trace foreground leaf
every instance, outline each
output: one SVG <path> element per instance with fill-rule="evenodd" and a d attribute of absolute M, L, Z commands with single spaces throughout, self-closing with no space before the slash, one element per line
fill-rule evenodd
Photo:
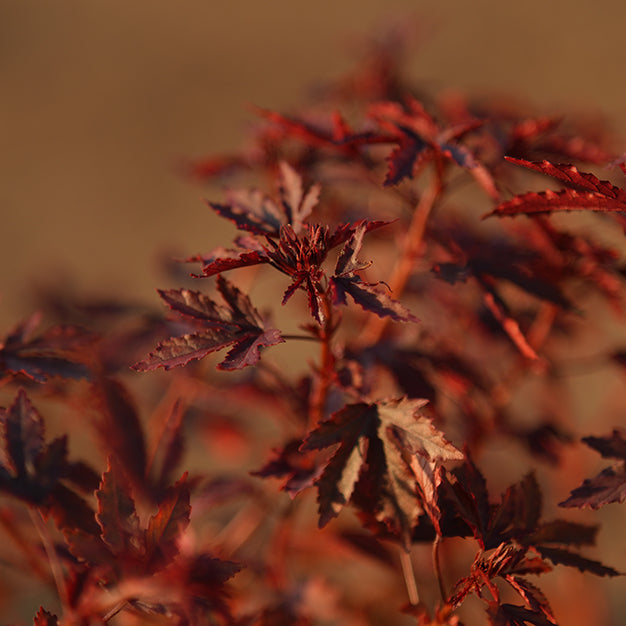
<path fill-rule="evenodd" d="M 224 360 L 218 365 L 219 369 L 230 370 L 237 369 L 256 364 L 260 358 L 261 348 L 284 342 L 278 330 L 273 328 L 267 328 L 261 316 L 251 303 L 248 297 L 223 277 L 218 276 L 217 287 L 226 305 L 217 303 L 209 297 L 199 292 L 185 289 L 162 291 L 158 292 L 172 310 L 191 323 L 197 331 L 178 337 L 173 337 L 161 342 L 147 358 L 132 367 L 139 371 L 148 371 L 162 367 L 167 370 L 182 365 L 228 347 L 231 348 Z"/>
<path fill-rule="evenodd" d="M 406 548 L 410 543 L 410 531 L 423 509 L 418 496 L 417 485 L 425 476 L 420 461 L 438 463 L 447 460 L 464 458 L 462 453 L 446 440 L 443 434 L 435 428 L 429 419 L 419 413 L 426 401 L 401 398 L 372 404 L 362 403 L 347 405 L 318 426 L 304 441 L 302 450 L 321 449 L 340 444 L 317 481 L 320 519 L 318 524 L 323 527 L 350 502 L 359 483 L 368 486 L 364 495 L 381 519 L 397 529 Z M 429 492 L 432 487 L 422 483 L 422 491 Z"/>
<path fill-rule="evenodd" d="M 404 321 L 419 322 L 418 318 L 398 302 L 391 299 L 380 286 L 380 282 L 374 284 L 363 282 L 356 272 L 363 270 L 371 264 L 358 261 L 357 256 L 361 248 L 364 234 L 367 230 L 367 223 L 362 223 L 356 229 L 345 244 L 337 261 L 334 276 L 330 279 L 334 305 L 346 305 L 346 294 L 350 295 L 353 300 L 365 310 L 374 313 L 380 317 L 390 317 L 397 321 Z"/>

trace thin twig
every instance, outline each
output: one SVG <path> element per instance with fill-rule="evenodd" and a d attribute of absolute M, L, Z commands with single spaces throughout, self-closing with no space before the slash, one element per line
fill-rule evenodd
<path fill-rule="evenodd" d="M 391 293 L 395 299 L 399 298 L 403 292 L 409 279 L 421 247 L 428 218 L 438 198 L 442 192 L 443 186 L 439 174 L 435 174 L 430 184 L 420 197 L 413 214 L 404 242 L 402 253 L 399 257 L 388 281 Z M 383 334 L 389 322 L 388 316 L 383 318 L 371 316 L 362 334 L 362 340 L 369 345 L 376 343 Z"/>
<path fill-rule="evenodd" d="M 105 623 L 111 620 L 123 610 L 127 607 L 128 601 L 124 599 L 120 601 L 109 610 L 102 618 Z"/>
<path fill-rule="evenodd" d="M 409 601 L 412 606 L 417 606 L 419 603 L 419 595 L 416 582 L 410 553 L 406 552 L 404 549 L 400 548 L 399 552 L 401 565 L 407 591 Z"/>
<path fill-rule="evenodd" d="M 441 599 L 444 603 L 447 599 L 446 591 L 445 590 L 441 568 L 439 550 L 441 542 L 441 536 L 437 535 L 433 543 L 433 547 L 432 558 L 434 570 L 437 581 Z"/>
<path fill-rule="evenodd" d="M 41 563 L 41 553 L 29 538 L 26 537 L 20 524 L 13 516 L 10 510 L 2 507 L 0 510 L 0 525 L 6 532 L 15 545 L 19 546 L 23 553 L 29 569 L 46 582 L 50 581 L 48 569 Z M 3 565 L 14 568 L 24 566 L 20 565 L 3 563 Z"/>
<path fill-rule="evenodd" d="M 29 513 L 32 521 L 40 537 L 43 546 L 48 558 L 51 572 L 53 576 L 59 597 L 63 607 L 66 607 L 68 603 L 68 593 L 60 562 L 42 514 L 40 510 L 29 507 Z"/>
<path fill-rule="evenodd" d="M 319 342 L 319 338 L 311 335 L 288 334 L 281 334 L 281 337 L 286 340 L 295 340 L 312 341 Z"/>
<path fill-rule="evenodd" d="M 332 304 L 331 306 L 328 295 L 326 292 L 323 299 L 324 316 L 325 320 L 323 329 L 320 331 L 321 347 L 320 363 L 319 374 L 317 378 L 316 383 L 311 395 L 309 415 L 310 415 L 310 425 L 315 425 L 321 422 L 325 416 L 324 412 L 335 366 L 335 360 L 332 350 L 331 343 L 333 334 L 336 329 L 334 325 Z"/>

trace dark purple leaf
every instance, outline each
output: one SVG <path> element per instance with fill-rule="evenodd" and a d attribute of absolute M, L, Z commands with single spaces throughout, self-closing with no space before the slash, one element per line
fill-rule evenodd
<path fill-rule="evenodd" d="M 493 607 L 488 610 L 488 615 L 491 626 L 527 626 L 531 624 L 535 626 L 555 626 L 556 622 L 549 618 L 541 611 L 537 611 L 520 606 L 504 603 Z"/>
<path fill-rule="evenodd" d="M 582 485 L 573 490 L 568 498 L 559 504 L 559 506 L 570 508 L 585 508 L 598 509 L 603 506 L 612 503 L 623 502 L 626 498 L 626 464 L 620 463 L 614 468 L 609 467 L 605 469 L 593 478 L 584 480 Z"/>
<path fill-rule="evenodd" d="M 136 484 L 143 485 L 146 473 L 146 452 L 145 441 L 142 424 L 135 404 L 126 387 L 119 381 L 109 377 L 101 377 L 93 387 L 93 395 L 94 403 L 99 412 L 95 425 L 104 448 L 114 455 L 128 475 Z"/>
<path fill-rule="evenodd" d="M 135 503 L 130 491 L 130 485 L 121 468 L 113 457 L 109 457 L 107 469 L 102 477 L 102 481 L 96 495 L 98 502 L 98 511 L 96 518 L 102 530 L 101 537 L 113 554 L 120 554 L 133 551 L 134 547 L 133 542 L 139 534 L 139 518 L 135 507 Z"/>
<path fill-rule="evenodd" d="M 13 374 L 22 374 L 42 384 L 50 377 L 57 376 L 64 378 L 80 379 L 89 377 L 89 369 L 83 361 L 87 358 L 86 351 L 95 339 L 94 335 L 73 327 L 61 326 L 51 328 L 38 337 L 32 338 L 33 334 L 40 322 L 41 315 L 35 314 L 10 331 L 4 342 L 0 342 L 0 371 L 5 370 Z"/>
<path fill-rule="evenodd" d="M 560 564 L 576 568 L 582 572 L 589 572 L 599 576 L 609 576 L 611 577 L 621 575 L 621 573 L 610 567 L 605 566 L 600 562 L 585 558 L 576 553 L 571 552 L 567 550 L 559 548 L 542 546 L 535 546 L 542 557 L 548 559 L 556 565 Z"/>
<path fill-rule="evenodd" d="M 237 369 L 256 364 L 260 357 L 260 348 L 284 342 L 278 329 L 265 328 L 265 323 L 246 295 L 222 277 L 218 276 L 217 287 L 226 305 L 221 305 L 202 293 L 185 289 L 164 291 L 159 293 L 172 310 L 190 321 L 195 332 L 185 335 L 164 340 L 147 358 L 133 366 L 135 370 L 144 371 L 153 370 L 161 366 L 167 369 L 185 364 L 192 360 L 201 358 L 209 354 L 233 346 L 226 357 L 217 367 L 221 369 Z"/>
<path fill-rule="evenodd" d="M 425 401 L 402 398 L 371 404 L 360 403 L 348 405 L 334 414 L 309 434 L 301 448 L 302 450 L 323 449 L 336 444 L 340 444 L 317 481 L 320 517 L 320 526 L 326 525 L 351 500 L 358 483 L 364 481 L 377 486 L 378 493 L 369 493 L 368 497 L 372 499 L 372 508 L 397 524 L 404 544 L 408 545 L 411 529 L 422 510 L 417 494 L 417 483 L 425 493 L 429 489 L 424 483 L 424 471 L 421 460 L 439 463 L 444 460 L 464 458 L 462 454 L 419 412 Z"/>
<path fill-rule="evenodd" d="M 20 389 L 12 405 L 7 409 L 0 409 L 0 417 L 5 450 L 7 467 L 19 477 L 24 476 L 33 468 L 37 457 L 40 453 L 44 444 L 44 431 L 43 420 L 31 403 L 24 390 Z"/>
<path fill-rule="evenodd" d="M 189 524 L 191 507 L 189 488 L 185 483 L 186 475 L 169 490 L 164 499 L 159 505 L 158 512 L 150 518 L 146 532 L 146 548 L 152 562 L 167 563 L 179 552 L 177 543 L 182 533 Z"/>
<path fill-rule="evenodd" d="M 626 437 L 623 431 L 614 429 L 610 436 L 604 437 L 586 437 L 582 440 L 590 447 L 597 451 L 605 458 L 620 459 L 613 466 L 605 469 L 593 478 L 584 480 L 583 484 L 572 491 L 569 498 L 559 504 L 559 506 L 568 507 L 597 509 L 607 504 L 618 502 L 623 502 L 626 498 Z"/>
<path fill-rule="evenodd" d="M 614 429 L 610 435 L 606 437 L 585 437 L 581 440 L 598 452 L 605 458 L 611 458 L 620 459 L 626 461 L 626 432 L 620 430 Z"/>
<path fill-rule="evenodd" d="M 379 287 L 380 283 L 372 284 L 363 282 L 355 273 L 366 268 L 370 264 L 358 261 L 357 256 L 360 250 L 367 227 L 367 223 L 360 223 L 346 242 L 338 258 L 335 269 L 335 275 L 330 279 L 334 305 L 346 305 L 346 294 L 350 295 L 353 300 L 365 310 L 374 313 L 380 317 L 390 317 L 397 321 L 407 321 L 418 322 L 419 320 L 402 305 L 392 299 Z"/>
<path fill-rule="evenodd" d="M 57 616 L 51 613 L 40 607 L 34 619 L 33 626 L 58 626 L 59 622 Z"/>
<path fill-rule="evenodd" d="M 232 221 L 240 230 L 244 230 L 257 235 L 277 236 L 283 226 L 290 224 L 296 233 L 300 231 L 306 219 L 318 201 L 320 190 L 319 185 L 313 185 L 304 195 L 302 185 L 302 179 L 293 168 L 283 161 L 280 165 L 280 202 L 278 203 L 257 190 L 249 191 L 229 191 L 228 196 L 228 204 L 208 203 L 210 207 L 220 215 Z"/>

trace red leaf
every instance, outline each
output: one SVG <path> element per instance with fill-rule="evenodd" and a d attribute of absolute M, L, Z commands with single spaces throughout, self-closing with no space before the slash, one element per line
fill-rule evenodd
<path fill-rule="evenodd" d="M 260 477 L 288 477 L 280 489 L 285 491 L 293 498 L 304 489 L 312 486 L 314 482 L 319 476 L 323 468 L 311 458 L 311 453 L 307 453 L 300 450 L 303 441 L 297 439 L 293 439 L 280 449 L 274 451 L 273 458 L 259 469 L 249 474 Z"/>
<path fill-rule="evenodd" d="M 615 429 L 608 437 L 584 437 L 583 441 L 606 458 L 620 459 L 613 467 L 608 467 L 593 478 L 584 480 L 583 484 L 572 491 L 569 498 L 558 504 L 563 507 L 589 508 L 597 509 L 607 504 L 618 502 L 623 502 L 626 498 L 626 436 L 623 431 Z"/>
<path fill-rule="evenodd" d="M 247 267 L 260 264 L 269 263 L 269 259 L 261 252 L 252 249 L 252 251 L 242 252 L 239 256 L 226 258 L 220 257 L 205 264 L 202 269 L 202 276 L 209 277 L 220 273 L 226 271 L 243 267 Z"/>
<path fill-rule="evenodd" d="M 487 547 L 485 539 L 488 535 L 490 520 L 490 509 L 489 500 L 485 478 L 473 462 L 467 455 L 465 462 L 459 467 L 454 469 L 448 477 L 448 491 L 457 513 L 467 523 L 475 537 L 483 547 Z"/>
<path fill-rule="evenodd" d="M 199 328 L 197 332 L 167 339 L 159 344 L 155 350 L 147 358 L 132 367 L 139 371 L 149 371 L 163 366 L 166 370 L 182 365 L 228 347 L 233 346 L 224 360 L 218 365 L 219 369 L 237 369 L 256 364 L 260 358 L 260 348 L 284 342 L 278 329 L 267 328 L 259 313 L 252 305 L 248 297 L 219 275 L 217 282 L 217 286 L 226 306 L 218 304 L 207 296 L 199 292 L 185 289 L 164 291 L 159 292 L 170 308 L 185 318 L 194 321 Z"/>
<path fill-rule="evenodd" d="M 378 510 L 383 521 L 388 518 L 398 526 L 405 547 L 410 544 L 410 530 L 422 511 L 416 490 L 416 481 L 423 481 L 423 473 L 418 461 L 423 460 L 440 463 L 445 460 L 463 458 L 463 454 L 448 442 L 440 431 L 436 430 L 429 419 L 418 413 L 425 401 L 402 398 L 370 404 L 361 403 L 347 405 L 313 430 L 305 440 L 301 450 L 322 449 L 336 444 L 340 444 L 322 474 L 316 481 L 320 515 L 320 526 L 326 525 L 351 499 L 358 482 L 364 478 L 377 492 L 367 494 L 373 501 L 373 509 Z M 422 490 L 428 493 L 428 487 L 422 484 Z"/>
<path fill-rule="evenodd" d="M 576 553 L 560 548 L 541 546 L 537 546 L 536 548 L 543 558 L 547 558 L 555 564 L 561 564 L 576 568 L 582 572 L 589 572 L 599 576 L 609 576 L 611 577 L 621 575 L 621 573 L 610 567 L 605 566 L 600 562 L 585 558 Z"/>
<path fill-rule="evenodd" d="M 390 317 L 397 321 L 407 321 L 418 322 L 419 320 L 402 305 L 392 299 L 377 286 L 381 283 L 372 284 L 363 282 L 355 273 L 364 269 L 371 264 L 358 261 L 357 256 L 361 248 L 363 237 L 367 229 L 367 223 L 363 222 L 359 224 L 346 242 L 338 258 L 335 269 L 335 275 L 330 279 L 334 305 L 346 304 L 346 294 L 350 295 L 354 301 L 367 311 L 372 312 L 381 317 Z"/>
<path fill-rule="evenodd" d="M 555 544 L 581 546 L 582 545 L 594 545 L 598 529 L 597 526 L 581 524 L 569 521 L 559 519 L 540 524 L 532 534 L 526 541 L 529 545 L 544 544 Z"/>
<path fill-rule="evenodd" d="M 568 498 L 559 504 L 559 506 L 570 508 L 585 508 L 598 509 L 608 504 L 619 502 L 623 502 L 626 498 L 626 464 L 622 463 L 613 468 L 609 467 L 605 469 L 593 478 L 584 480 L 582 485 L 573 490 Z"/>
<path fill-rule="evenodd" d="M 526 626 L 530 624 L 537 626 L 555 626 L 555 622 L 547 617 L 543 611 L 537 611 L 521 606 L 503 603 L 505 604 L 495 605 L 488 610 L 488 615 L 491 626 Z"/>
<path fill-rule="evenodd" d="M 524 600 L 532 610 L 539 614 L 543 613 L 550 623 L 556 624 L 555 618 L 549 603 L 546 597 L 540 589 L 522 577 L 516 576 L 506 576 L 507 581 Z"/>
<path fill-rule="evenodd" d="M 119 465 L 111 455 L 108 460 L 107 469 L 102 477 L 102 481 L 96 495 L 98 502 L 98 511 L 96 518 L 102 530 L 101 536 L 103 540 L 115 555 L 133 552 L 136 547 L 134 543 L 140 532 L 139 525 L 139 520 L 130 490 L 130 485 Z"/>
<path fill-rule="evenodd" d="M 626 461 L 626 431 L 614 429 L 610 435 L 606 437 L 585 437 L 581 440 L 592 448 L 599 452 L 604 458 L 611 458 L 620 459 Z"/>
<path fill-rule="evenodd" d="M 94 405 L 100 412 L 95 424 L 104 448 L 112 453 L 131 479 L 137 484 L 142 485 L 146 474 L 146 453 L 144 433 L 137 409 L 126 387 L 119 381 L 109 377 L 100 377 L 92 388 Z"/>
<path fill-rule="evenodd" d="M 67 326 L 59 326 L 51 328 L 38 337 L 33 338 L 32 336 L 41 319 L 41 314 L 34 314 L 11 331 L 0 345 L 0 371 L 4 370 L 14 374 L 22 374 L 42 384 L 50 377 L 56 376 L 74 379 L 89 378 L 89 371 L 85 363 L 80 361 L 86 359 L 86 350 L 94 340 L 94 336 L 76 328 Z"/>
<path fill-rule="evenodd" d="M 280 162 L 280 203 L 275 202 L 258 190 L 246 191 L 229 191 L 228 196 L 229 204 L 208 203 L 218 214 L 230 220 L 240 229 L 259 235 L 278 236 L 280 229 L 287 224 L 291 225 L 296 233 L 300 231 L 306 219 L 318 201 L 320 190 L 319 185 L 313 185 L 305 195 L 302 186 L 302 180 L 298 173 L 285 162 Z"/>
<path fill-rule="evenodd" d="M 16 398 L 11 406 L 7 409 L 1 409 L 0 414 L 4 443 L 7 455 L 6 460 L 7 465 L 18 477 L 25 476 L 28 472 L 33 470 L 36 459 L 44 445 L 44 428 L 42 419 L 27 397 L 24 390 L 20 389 Z"/>
<path fill-rule="evenodd" d="M 178 552 L 177 542 L 180 536 L 189 524 L 191 507 L 189 490 L 185 482 L 187 473 L 168 492 L 165 498 L 159 505 L 158 512 L 150 518 L 146 534 L 146 549 L 152 560 L 161 563 L 170 561 Z"/>
<path fill-rule="evenodd" d="M 426 159 L 428 154 L 429 145 L 421 139 L 418 135 L 407 128 L 401 128 L 402 132 L 397 141 L 399 146 L 393 150 L 388 158 L 389 167 L 383 185 L 388 186 L 396 185 L 406 178 L 412 178 L 415 171 L 419 170 L 420 161 Z"/>
<path fill-rule="evenodd" d="M 560 180 L 573 188 L 557 191 L 531 192 L 519 195 L 508 201 L 502 203 L 484 217 L 541 214 L 561 211 L 580 210 L 586 210 L 604 212 L 621 212 L 626 211 L 626 191 L 596 177 L 592 174 L 581 172 L 573 165 L 553 164 L 547 161 L 540 162 L 532 162 L 519 159 L 507 158 L 512 162 L 551 176 Z"/>
<path fill-rule="evenodd" d="M 546 160 L 539 162 L 534 162 L 521 159 L 517 159 L 509 157 L 504 157 L 507 161 L 547 175 L 557 179 L 563 182 L 569 187 L 576 189 L 594 192 L 606 197 L 621 201 L 626 203 L 626 191 L 614 185 L 608 181 L 598 179 L 595 175 L 579 171 L 576 167 L 570 164 L 554 164 Z"/>
<path fill-rule="evenodd" d="M 609 198 L 590 192 L 581 192 L 571 189 L 558 191 L 530 192 L 518 196 L 501 204 L 483 217 L 499 216 L 536 215 L 564 211 L 587 210 L 601 212 L 626 212 L 626 201 Z"/>
<path fill-rule="evenodd" d="M 50 613 L 41 607 L 40 607 L 35 617 L 33 622 L 34 626 L 58 626 L 59 623 L 56 615 Z"/>

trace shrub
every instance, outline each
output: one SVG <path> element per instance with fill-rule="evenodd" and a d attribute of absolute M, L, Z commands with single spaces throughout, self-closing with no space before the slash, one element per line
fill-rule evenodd
<path fill-rule="evenodd" d="M 591 607 L 599 621 L 608 616 L 598 586 L 575 599 L 559 581 L 568 581 L 567 567 L 601 577 L 618 576 L 618 570 L 584 554 L 599 529 L 555 507 L 596 509 L 625 499 L 626 434 L 620 429 L 600 433 L 572 406 L 570 381 L 587 349 L 590 326 L 608 310 L 623 313 L 624 258 L 605 242 L 626 227 L 626 190 L 588 171 L 608 166 L 626 171 L 608 137 L 574 119 L 541 115 L 525 105 L 425 93 L 407 83 L 395 59 L 403 40 L 391 36 L 350 76 L 327 87 L 305 111 L 291 116 L 258 109 L 261 120 L 248 150 L 189 163 L 189 174 L 197 179 L 229 181 L 223 200 L 207 205 L 239 231 L 232 245 L 183 260 L 199 269 L 178 288 L 158 291 L 168 314 L 138 309 L 122 302 L 78 302 L 50 293 L 41 311 L 8 333 L 0 349 L 3 382 L 14 398 L 2 412 L 1 525 L 9 540 L 2 566 L 56 589 L 57 598 L 36 614 L 35 625 L 125 623 L 224 624 L 403 624 L 436 625 L 487 622 L 496 626 L 572 624 Z M 56 416 L 54 427 L 80 439 L 90 429 L 107 459 L 74 459 L 68 435 L 46 436 L 43 406 Z M 585 456 L 583 443 L 614 463 L 578 486 L 570 468 Z M 625 351 L 603 339 L 607 349 L 594 355 L 586 367 L 624 366 Z M 543 589 L 550 589 L 565 617 L 552 608 Z"/>

